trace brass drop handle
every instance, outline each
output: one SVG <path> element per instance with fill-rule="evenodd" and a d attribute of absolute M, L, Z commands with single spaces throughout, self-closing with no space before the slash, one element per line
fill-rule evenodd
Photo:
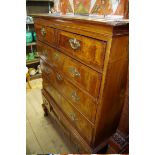
<path fill-rule="evenodd" d="M 78 119 L 76 117 L 75 113 L 71 113 L 70 116 L 72 121 L 77 121 Z"/>
<path fill-rule="evenodd" d="M 75 67 L 71 67 L 70 66 L 69 71 L 74 77 L 80 77 L 80 73 L 78 71 Z"/>
<path fill-rule="evenodd" d="M 75 50 L 79 48 L 80 48 L 80 43 L 76 38 L 72 38 L 70 39 L 69 40 L 69 41 L 71 48 Z"/>
<path fill-rule="evenodd" d="M 53 60 L 57 61 L 59 58 L 59 54 L 57 53 L 55 53 L 53 59 Z"/>
<path fill-rule="evenodd" d="M 77 95 L 76 91 L 73 91 L 71 94 L 71 96 L 74 102 L 78 102 L 80 99 L 81 98 Z"/>
<path fill-rule="evenodd" d="M 56 75 L 57 80 L 62 81 L 63 79 L 63 78 L 58 72 Z"/>
<path fill-rule="evenodd" d="M 41 28 L 41 34 L 44 38 L 46 36 L 46 32 L 45 28 Z"/>

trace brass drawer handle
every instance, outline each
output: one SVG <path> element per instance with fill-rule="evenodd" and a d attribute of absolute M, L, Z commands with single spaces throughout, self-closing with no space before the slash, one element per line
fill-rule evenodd
<path fill-rule="evenodd" d="M 59 58 L 59 54 L 57 53 L 55 53 L 53 59 L 53 60 L 57 61 Z"/>
<path fill-rule="evenodd" d="M 78 119 L 76 117 L 75 113 L 71 113 L 70 116 L 72 121 L 77 121 Z"/>
<path fill-rule="evenodd" d="M 74 77 L 80 77 L 80 73 L 78 71 L 75 67 L 71 67 L 70 66 L 69 71 Z"/>
<path fill-rule="evenodd" d="M 62 81 L 63 79 L 63 78 L 58 72 L 56 75 L 57 80 Z"/>
<path fill-rule="evenodd" d="M 73 91 L 71 94 L 71 96 L 74 102 L 76 102 L 80 101 L 80 97 L 77 95 L 76 91 Z"/>
<path fill-rule="evenodd" d="M 80 48 L 80 43 L 76 38 L 72 38 L 70 39 L 69 40 L 69 41 L 71 48 L 75 50 L 79 48 Z"/>
<path fill-rule="evenodd" d="M 46 32 L 45 28 L 41 28 L 41 34 L 44 38 L 46 36 Z"/>

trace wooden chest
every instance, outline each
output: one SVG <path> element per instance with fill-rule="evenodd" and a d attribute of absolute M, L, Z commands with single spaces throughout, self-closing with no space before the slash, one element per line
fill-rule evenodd
<path fill-rule="evenodd" d="M 51 116 L 55 118 L 62 128 L 63 131 L 68 135 L 68 139 L 77 144 L 79 148 L 79 152 L 86 153 L 93 153 L 103 148 L 112 134 L 116 131 L 119 121 L 123 105 L 123 101 L 127 77 L 128 61 L 128 30 L 129 24 L 125 22 L 118 22 L 93 19 L 87 17 L 79 18 L 81 17 L 59 16 L 44 14 L 39 14 L 34 16 L 35 28 L 37 35 L 37 49 L 41 58 L 40 62 L 42 71 L 43 83 L 43 88 L 42 92 L 43 98 L 43 105 L 45 112 L 51 113 Z"/>

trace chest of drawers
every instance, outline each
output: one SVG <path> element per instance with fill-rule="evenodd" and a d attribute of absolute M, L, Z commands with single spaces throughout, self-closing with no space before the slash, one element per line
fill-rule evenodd
<path fill-rule="evenodd" d="M 61 126 L 63 131 L 67 133 L 69 141 L 70 140 L 78 145 L 81 153 L 94 153 L 101 149 L 106 143 L 111 135 L 116 131 L 119 121 L 123 105 L 123 100 L 127 78 L 128 60 L 128 23 L 122 22 L 107 22 L 109 21 L 91 19 L 87 17 L 81 18 L 62 16 L 59 17 L 46 14 L 34 15 L 35 28 L 37 35 L 37 50 L 41 58 L 40 62 L 42 71 L 43 83 L 42 96 L 43 94 L 43 105 L 45 112 L 54 117 Z"/>

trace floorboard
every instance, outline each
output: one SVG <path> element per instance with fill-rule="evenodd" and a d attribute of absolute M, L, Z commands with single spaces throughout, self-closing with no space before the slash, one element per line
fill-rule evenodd
<path fill-rule="evenodd" d="M 26 146 L 27 154 L 38 153 L 38 154 L 45 153 L 71 153 L 76 152 L 76 150 L 69 142 L 65 140 L 63 136 L 59 133 L 55 123 L 52 123 L 50 118 L 48 117 L 44 117 L 44 114 L 41 106 L 42 102 L 41 90 L 42 86 L 42 79 L 31 80 L 30 83 L 32 89 L 29 89 L 27 85 L 26 104 L 26 119 L 27 117 L 26 126 L 27 130 L 26 131 Z"/>
<path fill-rule="evenodd" d="M 26 153 L 28 154 L 32 154 L 38 152 L 43 152 L 43 151 L 40 146 L 38 141 L 34 133 L 28 120 L 26 122 L 26 130 L 27 134 L 26 143 L 27 144 L 26 149 Z"/>

